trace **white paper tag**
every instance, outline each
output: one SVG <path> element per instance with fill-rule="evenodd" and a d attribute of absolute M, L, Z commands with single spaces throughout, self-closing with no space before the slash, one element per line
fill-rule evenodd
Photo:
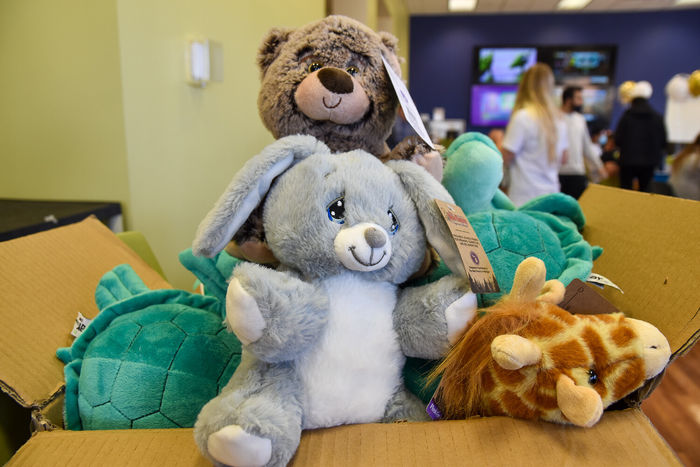
<path fill-rule="evenodd" d="M 92 320 L 85 317 L 79 312 L 73 330 L 71 331 L 71 335 L 77 338 L 87 327 L 91 322 Z"/>
<path fill-rule="evenodd" d="M 587 279 L 587 281 L 597 285 L 601 286 L 607 285 L 616 289 L 623 293 L 622 289 L 607 278 L 601 275 L 597 274 L 591 273 Z"/>
<path fill-rule="evenodd" d="M 382 59 L 402 108 L 407 121 L 421 138 L 435 151 L 435 148 L 425 127 L 418 111 L 405 85 L 401 79 L 394 71 L 382 55 Z"/>

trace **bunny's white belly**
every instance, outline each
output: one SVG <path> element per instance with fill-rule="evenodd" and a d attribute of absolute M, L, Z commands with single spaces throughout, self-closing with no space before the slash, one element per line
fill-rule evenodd
<path fill-rule="evenodd" d="M 364 281 L 348 273 L 323 281 L 330 300 L 328 320 L 325 330 L 318 343 L 298 363 L 298 369 L 303 385 L 303 428 L 316 428 L 343 424 L 379 421 L 385 413 L 386 405 L 401 384 L 401 374 L 405 359 L 398 342 L 398 338 L 393 326 L 393 312 L 397 298 L 396 287 L 390 283 Z"/>

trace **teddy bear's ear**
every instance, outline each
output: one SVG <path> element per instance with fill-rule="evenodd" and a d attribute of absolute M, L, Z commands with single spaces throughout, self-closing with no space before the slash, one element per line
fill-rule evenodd
<path fill-rule="evenodd" d="M 274 180 L 297 162 L 313 154 L 331 152 L 326 145 L 309 135 L 294 135 L 279 139 L 265 148 L 260 154 L 249 160 L 237 174 L 198 228 L 192 249 L 195 256 L 213 257 L 224 248 L 265 197 Z"/>
<path fill-rule="evenodd" d="M 451 271 L 466 278 L 466 273 L 455 242 L 446 223 L 443 218 L 437 205 L 435 199 L 454 204 L 454 200 L 440 183 L 424 169 L 413 162 L 408 161 L 394 160 L 386 163 L 399 177 L 407 194 L 411 199 L 416 207 L 421 223 L 424 227 L 428 243 L 434 248 Z"/>
<path fill-rule="evenodd" d="M 398 43 L 398 39 L 393 35 L 389 33 L 381 30 L 378 34 L 383 44 L 389 51 L 395 55 L 397 55 Z"/>
<path fill-rule="evenodd" d="M 283 44 L 287 41 L 292 30 L 277 28 L 272 28 L 267 34 L 263 40 L 259 50 L 257 60 L 260 68 L 263 74 L 278 55 Z"/>

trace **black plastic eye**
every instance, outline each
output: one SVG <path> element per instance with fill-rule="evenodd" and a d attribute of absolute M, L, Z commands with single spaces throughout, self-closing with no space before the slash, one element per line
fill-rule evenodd
<path fill-rule="evenodd" d="M 595 370 L 593 369 L 591 369 L 587 371 L 589 376 L 588 383 L 591 385 L 595 385 L 598 381 L 598 376 Z"/>
<path fill-rule="evenodd" d="M 339 224 L 343 224 L 345 220 L 345 206 L 344 197 L 340 196 L 342 197 L 337 198 L 332 202 L 328 205 L 327 210 L 328 217 L 331 221 Z"/>
<path fill-rule="evenodd" d="M 390 233 L 393 235 L 399 230 L 400 225 L 398 220 L 393 210 L 389 209 L 387 212 L 391 221 Z"/>
<path fill-rule="evenodd" d="M 309 65 L 308 69 L 309 73 L 310 73 L 314 72 L 322 68 L 322 64 L 321 64 L 318 62 L 313 62 Z"/>
<path fill-rule="evenodd" d="M 355 66 L 348 66 L 350 67 L 346 68 L 347 73 L 348 73 L 353 76 L 359 73 L 359 69 Z"/>

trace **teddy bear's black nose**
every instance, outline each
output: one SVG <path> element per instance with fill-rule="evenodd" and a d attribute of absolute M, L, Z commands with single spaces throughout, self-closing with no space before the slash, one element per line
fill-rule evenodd
<path fill-rule="evenodd" d="M 345 94 L 352 93 L 354 88 L 352 80 L 349 74 L 337 68 L 329 67 L 324 67 L 317 74 L 318 78 L 325 88 L 334 93 L 339 94 Z"/>
<path fill-rule="evenodd" d="M 386 238 L 381 231 L 373 227 L 368 227 L 364 232 L 364 237 L 368 244 L 372 248 L 379 248 L 385 245 L 386 241 Z"/>

